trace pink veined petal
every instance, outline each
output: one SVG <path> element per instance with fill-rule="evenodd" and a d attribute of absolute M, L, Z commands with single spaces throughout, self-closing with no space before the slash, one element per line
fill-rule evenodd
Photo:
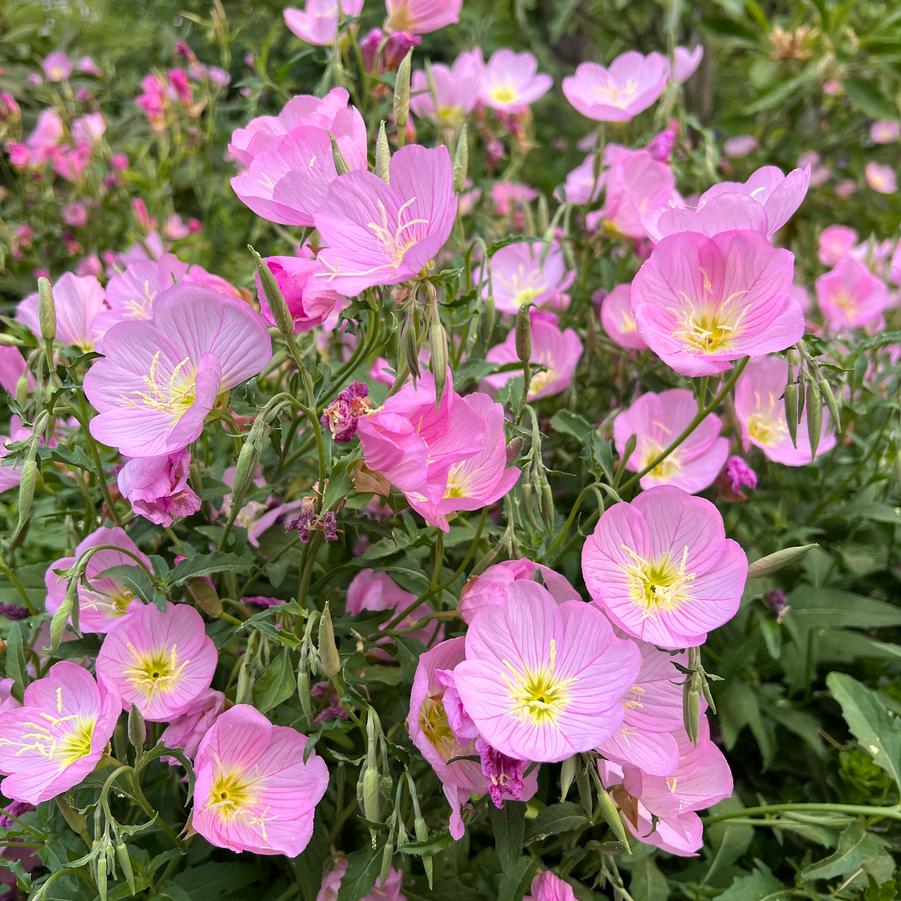
<path fill-rule="evenodd" d="M 598 752 L 617 763 L 635 765 L 650 775 L 668 776 L 677 767 L 679 758 L 678 744 L 672 734 L 644 732 L 625 723 L 598 747 Z"/>

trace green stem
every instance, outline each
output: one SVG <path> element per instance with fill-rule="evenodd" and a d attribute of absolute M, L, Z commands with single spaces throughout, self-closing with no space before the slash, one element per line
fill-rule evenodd
<path fill-rule="evenodd" d="M 110 492 L 98 446 L 90 432 L 88 425 L 88 412 L 83 395 L 80 399 L 81 409 L 81 415 L 75 414 L 85 438 L 92 460 L 94 464 L 99 485 L 110 514 L 117 526 L 121 527 L 122 523 L 117 512 Z"/>
<path fill-rule="evenodd" d="M 35 615 L 37 611 L 31 601 L 23 584 L 9 565 L 0 557 L 0 568 L 16 589 L 23 601 L 23 603 L 30 615 Z"/>
<path fill-rule="evenodd" d="M 901 820 L 901 805 L 896 805 L 892 807 L 842 804 L 803 802 L 792 802 L 737 809 L 735 811 L 704 817 L 705 826 L 722 821 L 781 812 L 787 812 L 796 811 L 800 812 L 841 813 L 856 816 L 869 816 Z"/>

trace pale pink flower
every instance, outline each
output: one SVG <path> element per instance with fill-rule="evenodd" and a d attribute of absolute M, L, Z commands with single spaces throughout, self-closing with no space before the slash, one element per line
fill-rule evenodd
<path fill-rule="evenodd" d="M 101 140 L 106 132 L 107 126 L 104 116 L 99 111 L 78 117 L 72 122 L 72 136 L 77 144 L 93 145 Z"/>
<path fill-rule="evenodd" d="M 416 276 L 438 253 L 447 241 L 454 223 L 457 208 L 450 155 L 444 146 L 430 150 L 418 145 L 409 145 L 396 152 L 390 161 L 390 183 L 367 171 L 350 172 L 334 179 L 329 186 L 327 196 L 315 212 L 314 221 L 324 243 L 317 260 L 319 270 L 314 274 L 323 287 L 352 298 L 367 287 L 396 284 Z"/>
<path fill-rule="evenodd" d="M 601 304 L 600 315 L 604 330 L 614 343 L 627 350 L 642 350 L 648 347 L 639 332 L 631 304 L 631 287 L 628 283 L 618 285 L 602 298 Z"/>
<path fill-rule="evenodd" d="M 15 682 L 12 678 L 0 679 L 0 714 L 20 707 L 21 705 L 11 692 Z"/>
<path fill-rule="evenodd" d="M 25 359 L 19 349 L 13 346 L 0 346 L 0 385 L 10 396 L 15 396 L 19 382 L 27 368 Z"/>
<path fill-rule="evenodd" d="M 532 53 L 526 52 L 517 53 L 508 49 L 500 49 L 495 52 L 485 65 L 482 75 L 480 90 L 480 99 L 489 108 L 503 112 L 516 112 L 528 107 L 542 97 L 552 87 L 553 81 L 550 75 L 538 73 L 538 62 Z"/>
<path fill-rule="evenodd" d="M 156 524 L 166 527 L 171 526 L 176 519 L 192 515 L 200 509 L 201 500 L 188 484 L 188 479 L 191 456 L 186 449 L 171 454 L 155 457 L 134 458 L 127 461 L 118 474 L 118 486 L 121 493 L 129 502 L 134 513 Z"/>
<path fill-rule="evenodd" d="M 882 164 L 875 162 L 868 162 L 865 167 L 865 179 L 868 186 L 875 191 L 882 194 L 894 194 L 897 190 L 897 176 L 895 171 L 891 166 Z"/>
<path fill-rule="evenodd" d="M 812 462 L 811 449 L 806 426 L 806 418 L 803 414 L 796 433 L 796 444 L 792 443 L 787 423 L 783 398 L 788 376 L 788 364 L 780 357 L 769 357 L 751 361 L 737 383 L 735 394 L 735 410 L 740 426 L 745 448 L 753 445 L 760 448 L 768 459 L 788 466 L 801 466 Z M 835 447 L 836 440 L 829 414 L 824 411 L 817 457 Z"/>
<path fill-rule="evenodd" d="M 678 373 L 693 376 L 714 374 L 728 370 L 730 362 L 745 356 L 756 357 L 784 349 L 799 341 L 804 332 L 804 313 L 790 294 L 793 274 L 793 255 L 787 251 L 773 248 L 764 236 L 754 231 L 732 231 L 709 238 L 691 231 L 663 238 L 632 282 L 632 305 L 640 333 L 650 348 Z"/>
<path fill-rule="evenodd" d="M 99 78 L 104 74 L 98 64 L 89 56 L 82 56 L 77 62 L 76 67 L 79 73 Z"/>
<path fill-rule="evenodd" d="M 96 278 L 92 276 L 77 276 L 65 272 L 52 287 L 57 326 L 55 339 L 58 344 L 73 346 L 85 352 L 93 350 L 98 333 L 95 318 L 106 309 L 105 292 Z M 16 320 L 25 323 L 38 338 L 41 334 L 39 316 L 39 299 L 36 292 L 21 301 L 16 310 Z"/>
<path fill-rule="evenodd" d="M 840 225 L 832 225 L 823 229 L 819 236 L 818 259 L 823 265 L 834 266 L 852 251 L 858 241 L 858 233 L 852 228 Z"/>
<path fill-rule="evenodd" d="M 285 24 L 292 33 L 307 43 L 320 46 L 333 45 L 338 35 L 339 15 L 350 17 L 360 16 L 364 0 L 325 0 L 307 0 L 304 10 L 291 7 L 286 8 L 283 13 Z"/>
<path fill-rule="evenodd" d="M 872 141 L 877 144 L 886 144 L 894 142 L 901 138 L 901 122 L 894 120 L 877 120 L 871 124 L 869 134 Z"/>
<path fill-rule="evenodd" d="M 680 46 L 675 47 L 674 54 L 673 78 L 676 82 L 683 83 L 689 79 L 695 72 L 698 68 L 704 56 L 704 49 L 703 45 L 699 44 L 691 49 Z"/>
<path fill-rule="evenodd" d="M 18 417 L 12 416 L 10 420 L 8 437 L 0 435 L 0 493 L 4 492 L 19 485 L 21 480 L 22 468 L 21 463 L 14 465 L 3 465 L 3 460 L 10 452 L 9 444 L 27 440 L 33 435 L 31 430 L 23 427 Z"/>
<path fill-rule="evenodd" d="M 724 141 L 723 150 L 726 156 L 732 158 L 741 158 L 748 155 L 758 147 L 758 141 L 753 135 L 738 135 Z"/>
<path fill-rule="evenodd" d="M 561 330 L 557 324 L 557 318 L 554 314 L 532 309 L 530 313 L 531 329 L 531 362 L 534 367 L 542 367 L 530 377 L 527 399 L 533 401 L 558 394 L 568 388 L 583 351 L 582 342 L 572 328 Z M 515 363 L 518 359 L 515 343 L 515 328 L 510 330 L 504 342 L 490 349 L 486 356 L 487 362 L 499 364 Z M 512 379 L 522 374 L 512 371 L 486 377 L 484 381 L 490 388 L 499 389 Z"/>
<path fill-rule="evenodd" d="M 576 896 L 570 884 L 550 871 L 544 871 L 533 878 L 530 888 L 530 895 L 524 896 L 523 901 L 578 901 Z"/>
<path fill-rule="evenodd" d="M 594 154 L 588 154 L 580 165 L 568 173 L 563 190 L 563 196 L 569 203 L 579 205 L 593 203 L 600 195 L 603 184 L 600 170 L 596 171 L 597 163 Z"/>
<path fill-rule="evenodd" d="M 633 642 L 615 637 L 607 619 L 599 610 L 578 600 L 559 603 L 541 585 L 520 579 L 511 585 L 504 604 L 479 611 L 465 637 L 466 659 L 454 668 L 455 685 L 467 713 L 490 746 L 511 758 L 554 763 L 596 747 L 618 728 L 623 714 L 620 699 L 639 673 L 640 655 Z"/>
<path fill-rule="evenodd" d="M 416 70 L 413 74 L 412 81 L 411 108 L 414 114 L 442 125 L 458 125 L 478 102 L 480 81 L 484 64 L 479 48 L 472 51 L 461 53 L 450 67 L 437 63 L 431 66 L 432 84 L 424 70 Z M 431 91 L 434 86 L 434 97 Z"/>
<path fill-rule="evenodd" d="M 182 450 L 199 437 L 205 420 L 222 393 L 260 372 L 271 358 L 271 340 L 262 318 L 242 302 L 202 287 L 181 284 L 160 294 L 153 303 L 153 319 L 118 323 L 103 338 L 104 357 L 94 362 L 84 381 L 85 393 L 99 414 L 91 420 L 91 431 L 96 439 L 134 457 L 160 456 Z"/>
<path fill-rule="evenodd" d="M 72 62 L 68 55 L 61 51 L 54 51 L 44 58 L 41 65 L 46 79 L 51 82 L 59 82 L 67 80 L 71 75 L 73 67 Z"/>
<path fill-rule="evenodd" d="M 388 873 L 384 881 L 377 878 L 373 890 L 363 897 L 359 901 L 406 901 L 406 897 L 401 890 L 404 876 L 403 871 L 394 867 L 389 867 Z M 342 854 L 324 874 L 315 901 L 337 901 L 343 879 L 350 863 Z"/>
<path fill-rule="evenodd" d="M 871 273 L 863 263 L 847 255 L 829 272 L 819 277 L 815 283 L 818 303 L 830 329 L 837 332 L 879 323 L 885 311 L 892 304 L 886 283 Z"/>
<path fill-rule="evenodd" d="M 384 0 L 388 17 L 386 23 L 387 30 L 394 32 L 410 32 L 414 34 L 426 34 L 459 22 L 463 0 Z"/>
<path fill-rule="evenodd" d="M 615 624 L 632 636 L 664 648 L 675 649 L 702 645 L 708 632 L 728 622 L 737 611 L 747 576 L 748 563 L 745 553 L 737 543 L 725 537 L 722 517 L 714 504 L 673 487 L 661 485 L 642 493 L 630 503 L 618 503 L 606 510 L 582 550 L 582 570 L 589 593 Z"/>
<path fill-rule="evenodd" d="M 163 613 L 153 604 L 139 606 L 120 621 L 107 633 L 96 659 L 96 669 L 99 683 L 120 697 L 125 711 L 135 704 L 146 720 L 154 722 L 171 720 L 187 711 L 201 694 L 209 689 L 217 662 L 217 652 L 214 644 L 206 634 L 202 616 L 190 605 L 167 603 Z"/>
<path fill-rule="evenodd" d="M 84 203 L 80 201 L 75 201 L 63 207 L 60 216 L 64 223 L 74 228 L 78 228 L 82 226 L 87 222 L 88 216 L 87 209 Z"/>
<path fill-rule="evenodd" d="M 567 268 L 562 248 L 553 240 L 549 245 L 539 242 L 518 242 L 502 247 L 490 259 L 491 293 L 496 309 L 505 313 L 515 314 L 526 303 L 561 310 L 569 305 L 570 297 L 566 292 L 575 278 L 575 273 Z"/>
<path fill-rule="evenodd" d="M 0 719 L 0 772 L 6 776 L 0 785 L 3 795 L 10 799 L 32 804 L 38 804 L 55 797 L 79 784 L 97 765 L 114 731 L 121 707 L 118 696 L 99 687 L 87 670 L 73 662 L 63 661 L 53 665 L 44 677 L 29 684 L 25 690 L 23 706 L 5 711 Z"/>
<path fill-rule="evenodd" d="M 574 76 L 564 78 L 562 85 L 564 95 L 576 110 L 592 120 L 606 122 L 627 122 L 648 108 L 661 96 L 669 80 L 670 66 L 665 57 L 658 53 L 652 53 L 645 56 L 635 51 L 628 51 L 616 57 L 608 67 L 589 62 L 582 63 L 577 68 Z"/>
<path fill-rule="evenodd" d="M 264 259 L 281 291 L 292 319 L 295 333 L 308 332 L 325 322 L 335 309 L 346 304 L 345 298 L 323 286 L 322 281 L 313 277 L 317 267 L 315 259 L 305 248 L 300 255 L 292 257 L 282 256 L 268 257 Z M 276 325 L 258 272 L 255 276 L 258 297 L 262 314 L 270 324 Z"/>
<path fill-rule="evenodd" d="M 517 182 L 509 181 L 497 181 L 491 187 L 491 197 L 496 213 L 501 217 L 513 216 L 517 222 L 522 215 L 522 211 L 525 207 L 539 196 L 539 192 L 531 186 Z"/>
<path fill-rule="evenodd" d="M 184 712 L 171 720 L 160 736 L 160 740 L 167 748 L 180 749 L 192 760 L 196 757 L 201 740 L 211 728 L 225 707 L 226 699 L 222 692 L 208 688 L 201 692 L 198 696 Z M 169 758 L 170 762 L 177 764 L 176 758 Z"/>
<path fill-rule="evenodd" d="M 810 173 L 809 186 L 813 188 L 819 187 L 827 181 L 832 176 L 832 169 L 828 166 L 823 164 L 820 155 L 815 151 L 810 150 L 803 153 L 798 157 L 797 166 L 801 170 L 809 169 Z"/>
<path fill-rule="evenodd" d="M 686 389 L 670 389 L 657 394 L 650 392 L 641 395 L 629 408 L 618 414 L 614 422 L 614 437 L 617 453 L 622 456 L 629 438 L 634 435 L 636 439 L 635 449 L 629 457 L 625 468 L 633 472 L 643 470 L 677 437 L 681 434 L 697 415 L 698 407 L 692 392 Z M 728 456 L 728 440 L 720 436 L 722 421 L 714 414 L 709 414 L 683 443 L 640 479 L 641 488 L 647 489 L 657 485 L 672 485 L 692 494 L 702 491 L 714 482 Z"/>
<path fill-rule="evenodd" d="M 835 195 L 840 199 L 846 199 L 854 195 L 858 189 L 857 183 L 852 179 L 841 179 L 835 186 Z"/>
<path fill-rule="evenodd" d="M 79 628 L 86 633 L 107 633 L 128 613 L 141 604 L 123 577 L 118 575 L 103 575 L 108 570 L 123 566 L 137 568 L 143 565 L 152 572 L 151 562 L 122 528 L 100 527 L 78 543 L 73 556 L 61 558 L 50 564 L 45 575 L 47 594 L 45 605 L 48 613 L 54 614 L 65 598 L 67 579 L 54 571 L 72 568 L 85 551 L 93 547 L 110 546 L 96 552 L 89 559 L 85 574 L 88 581 L 78 584 Z"/>
<path fill-rule="evenodd" d="M 520 476 L 520 469 L 507 467 L 503 408 L 481 392 L 464 396 L 455 393 L 449 379 L 437 406 L 434 380 L 429 372 L 418 381 L 418 386 L 407 385 L 389 399 L 379 411 L 359 420 L 358 427 L 366 465 L 404 493 L 410 506 L 424 517 L 427 524 L 449 531 L 448 518 L 458 511 L 480 509 L 494 503 L 509 492 Z"/>
<path fill-rule="evenodd" d="M 194 791 L 193 828 L 213 845 L 237 852 L 295 857 L 305 849 L 312 835 L 315 808 L 327 790 L 329 776 L 325 762 L 314 751 L 305 758 L 306 737 L 292 728 L 275 725 L 251 706 L 240 704 L 221 714 L 202 739 L 195 760 L 196 781 Z"/>

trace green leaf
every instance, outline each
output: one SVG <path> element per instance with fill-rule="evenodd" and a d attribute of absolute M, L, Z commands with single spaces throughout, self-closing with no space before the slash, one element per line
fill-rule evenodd
<path fill-rule="evenodd" d="M 381 868 L 382 854 L 382 848 L 373 849 L 369 846 L 348 855 L 348 868 L 342 881 L 337 901 L 356 901 L 367 896 L 372 890 Z"/>
<path fill-rule="evenodd" d="M 23 648 L 22 629 L 19 622 L 11 622 L 6 639 L 7 644 L 6 651 L 6 676 L 14 680 L 14 691 L 15 697 L 21 700 L 24 690 L 28 683 L 26 664 Z"/>
<path fill-rule="evenodd" d="M 186 870 L 177 876 L 174 882 L 188 893 L 192 901 L 213 901 L 217 899 L 235 897 L 246 899 L 248 895 L 246 888 L 260 879 L 265 871 L 257 863 L 237 863 L 216 861 L 202 864 Z"/>
<path fill-rule="evenodd" d="M 844 829 L 839 837 L 838 844 L 834 852 L 821 860 L 804 868 L 801 874 L 805 879 L 829 879 L 846 875 L 866 863 L 884 853 L 885 847 L 882 841 L 875 836 L 867 832 L 862 822 L 856 821 Z"/>
<path fill-rule="evenodd" d="M 721 901 L 765 901 L 782 897 L 787 897 L 791 894 L 763 863 L 758 860 L 756 870 L 750 875 L 735 878 L 729 888 L 718 896 Z"/>
<path fill-rule="evenodd" d="M 842 84 L 848 97 L 857 108 L 866 115 L 875 118 L 896 119 L 898 114 L 895 106 L 881 90 L 873 78 L 842 78 Z"/>
<path fill-rule="evenodd" d="M 556 432 L 571 436 L 581 442 L 594 431 L 594 425 L 576 413 L 563 409 L 554 414 L 550 421 L 551 428 Z"/>
<path fill-rule="evenodd" d="M 537 866 L 537 862 L 533 858 L 519 857 L 506 868 L 498 886 L 498 892 L 497 897 L 498 901 L 520 901 L 530 884 Z M 505 808 L 509 806 L 511 802 L 505 802 Z"/>
<path fill-rule="evenodd" d="M 254 705 L 262 714 L 280 705 L 294 694 L 296 683 L 296 678 L 289 651 L 285 647 L 277 658 L 271 661 L 266 670 L 253 687 L 253 699 Z"/>
<path fill-rule="evenodd" d="M 739 824 L 727 820 L 708 826 L 705 835 L 711 861 L 703 881 L 708 884 L 719 869 L 734 863 L 746 853 L 754 835 L 754 828 L 748 825 Z M 713 814 L 732 813 L 744 807 L 739 798 L 733 797 L 724 800 L 710 809 L 709 813 Z"/>
<path fill-rule="evenodd" d="M 656 864 L 653 855 L 648 855 L 635 863 L 631 870 L 631 880 L 629 891 L 635 901 L 666 901 L 669 897 L 669 892 L 667 879 Z"/>
<path fill-rule="evenodd" d="M 247 570 L 253 565 L 253 560 L 229 553 L 215 552 L 210 554 L 194 556 L 184 560 L 173 568 L 167 579 L 168 583 L 173 586 L 182 584 L 186 579 L 208 576 L 223 572 L 243 572 Z"/>
<path fill-rule="evenodd" d="M 494 834 L 496 852 L 504 873 L 512 872 L 520 862 L 524 839 L 526 803 L 506 801 L 501 809 L 497 809 L 492 805 L 489 809 L 489 814 Z"/>
<path fill-rule="evenodd" d="M 827 677 L 826 682 L 830 692 L 842 708 L 842 714 L 855 738 L 872 757 L 874 762 L 888 773 L 901 789 L 901 723 L 885 707 L 876 693 L 846 674 L 832 672 Z"/>
<path fill-rule="evenodd" d="M 584 829 L 590 823 L 581 806 L 571 802 L 562 802 L 548 806 L 539 812 L 537 816 L 526 825 L 524 836 L 524 844 L 528 845 L 556 834 Z"/>
<path fill-rule="evenodd" d="M 765 767 L 769 764 L 775 752 L 775 741 L 774 728 L 771 722 L 763 718 L 758 696 L 750 685 L 742 680 L 732 680 L 717 694 L 716 701 L 724 741 L 728 750 L 733 747 L 742 728 L 748 726 L 758 745 Z"/>
<path fill-rule="evenodd" d="M 850 627 L 869 629 L 901 625 L 901 607 L 847 591 L 821 586 L 802 585 L 790 593 L 791 610 L 784 622 L 818 629 L 828 624 L 829 628 Z"/>

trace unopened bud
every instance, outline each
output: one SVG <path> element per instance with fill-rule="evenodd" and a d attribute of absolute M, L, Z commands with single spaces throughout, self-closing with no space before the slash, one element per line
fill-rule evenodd
<path fill-rule="evenodd" d="M 621 844 L 628 850 L 630 846 L 626 830 L 618 807 L 606 789 L 598 783 L 596 786 L 598 799 L 600 803 L 601 811 L 604 818 L 608 825 L 614 833 Z"/>
<path fill-rule="evenodd" d="M 130 891 L 133 896 L 136 894 L 136 887 L 133 870 L 127 846 L 121 839 L 117 844 L 115 850 L 117 861 L 128 885 Z"/>
<path fill-rule="evenodd" d="M 822 432 L 822 401 L 819 389 L 816 383 L 812 380 L 808 382 L 806 397 L 806 424 L 811 453 L 811 462 L 815 458 Z"/>
<path fill-rule="evenodd" d="M 329 135 L 331 143 L 333 158 L 337 174 L 340 175 L 348 173 L 350 168 L 345 159 L 338 143 L 334 135 L 330 131 Z"/>
<path fill-rule="evenodd" d="M 127 732 L 130 744 L 140 753 L 143 752 L 146 740 L 146 725 L 143 716 L 136 706 L 132 704 L 128 714 L 127 723 Z"/>
<path fill-rule="evenodd" d="M 284 335 L 293 334 L 294 326 L 293 318 L 289 310 L 283 294 L 272 271 L 266 262 L 252 246 L 247 246 L 253 256 L 257 266 L 259 282 L 265 295 L 273 319 L 280 332 Z"/>
<path fill-rule="evenodd" d="M 521 363 L 526 364 L 531 361 L 532 345 L 531 322 L 530 314 L 531 308 L 531 304 L 524 304 L 519 309 L 516 316 L 515 327 L 515 347 L 517 354 L 517 358 Z"/>
<path fill-rule="evenodd" d="M 797 426 L 799 418 L 799 390 L 796 382 L 790 381 L 786 386 L 784 394 L 784 407 L 787 427 L 793 446 L 797 447 Z"/>
<path fill-rule="evenodd" d="M 436 408 L 440 403 L 442 397 L 447 377 L 448 353 L 446 332 L 439 318 L 436 314 L 430 324 L 429 336 L 430 344 L 430 368 L 435 380 L 435 396 Z"/>
<path fill-rule="evenodd" d="M 378 769 L 367 765 L 362 780 L 362 798 L 364 815 L 366 819 L 372 822 L 379 822 L 381 814 L 380 781 Z"/>
<path fill-rule="evenodd" d="M 458 135 L 453 158 L 453 180 L 454 190 L 458 193 L 462 193 L 465 189 L 468 173 L 469 157 L 468 128 L 465 122 L 461 127 Z"/>
<path fill-rule="evenodd" d="M 320 672 L 330 679 L 340 673 L 340 659 L 335 640 L 333 625 L 330 613 L 330 607 L 327 601 L 319 620 L 318 641 L 318 652 Z"/>
<path fill-rule="evenodd" d="M 818 381 L 818 385 L 832 420 L 834 428 L 837 432 L 841 432 L 841 421 L 840 414 L 837 402 L 831 386 L 824 376 L 819 374 Z"/>
<path fill-rule="evenodd" d="M 560 801 L 565 801 L 576 775 L 576 769 L 579 759 L 575 756 L 571 756 L 562 762 L 560 776 Z"/>
<path fill-rule="evenodd" d="M 395 85 L 393 109 L 395 122 L 397 129 L 397 140 L 399 145 L 403 145 L 405 137 L 404 132 L 409 116 L 410 102 L 410 85 L 413 48 L 411 47 L 406 54 L 397 69 Z"/>
<path fill-rule="evenodd" d="M 39 321 L 41 336 L 45 341 L 52 341 L 56 336 L 57 327 L 55 306 L 50 281 L 45 277 L 39 277 L 38 282 L 39 306 Z"/>
<path fill-rule="evenodd" d="M 195 578 L 186 580 L 186 587 L 196 607 L 212 619 L 217 619 L 221 615 L 223 608 L 222 602 L 211 580 L 204 578 Z"/>
<path fill-rule="evenodd" d="M 798 560 L 810 550 L 818 546 L 815 542 L 804 545 L 785 548 L 758 559 L 749 565 L 748 572 L 748 578 L 760 578 L 771 575 Z"/>
<path fill-rule="evenodd" d="M 381 120 L 379 127 L 375 151 L 375 172 L 385 183 L 390 183 L 390 159 L 391 155 L 384 120 Z"/>
<path fill-rule="evenodd" d="M 308 725 L 312 724 L 314 718 L 310 690 L 310 677 L 303 660 L 297 679 L 297 687 L 300 704 Z"/>
<path fill-rule="evenodd" d="M 35 458 L 27 458 L 22 468 L 18 493 L 18 515 L 16 528 L 12 539 L 15 543 L 24 531 L 30 518 L 37 478 L 39 471 Z"/>

